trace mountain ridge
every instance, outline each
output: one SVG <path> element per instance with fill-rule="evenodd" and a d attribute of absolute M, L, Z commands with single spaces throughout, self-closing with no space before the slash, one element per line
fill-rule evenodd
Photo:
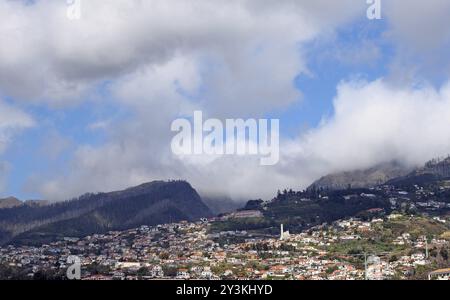
<path fill-rule="evenodd" d="M 394 161 L 392 162 L 384 163 L 365 169 L 333 173 L 322 177 L 311 184 L 307 189 L 309 190 L 313 189 L 340 190 L 351 188 L 368 188 L 377 186 L 385 183 L 392 179 L 405 176 L 414 170 L 414 168 L 404 166 L 404 165 Z"/>
<path fill-rule="evenodd" d="M 40 206 L 34 206 L 24 205 L 6 209 L 0 209 L 0 243 L 36 241 L 50 241 L 59 236 L 79 236 L 115 230 L 127 229 L 143 225 L 155 225 L 180 221 L 184 220 L 191 221 L 206 217 L 212 216 L 210 209 L 202 201 L 199 195 L 191 185 L 185 181 L 156 181 L 119 191 L 94 194 L 86 194 L 71 200 Z"/>

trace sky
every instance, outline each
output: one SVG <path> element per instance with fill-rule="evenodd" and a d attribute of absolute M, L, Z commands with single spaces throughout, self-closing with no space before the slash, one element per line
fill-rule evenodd
<path fill-rule="evenodd" d="M 35 0 L 0 0 L 0 197 L 15 196 L 21 199 L 65 200 L 89 192 L 112 191 L 154 180 L 186 179 L 203 195 L 226 196 L 238 200 L 273 198 L 279 188 L 304 189 L 316 179 L 330 173 L 363 169 L 394 160 L 409 166 L 417 166 L 432 158 L 450 154 L 450 2 L 446 0 L 381 0 L 381 19 L 368 19 L 366 0 L 145 0 Z M 205 118 L 276 118 L 280 120 L 280 162 L 273 166 L 261 166 L 257 158 L 246 156 L 203 157 L 179 158 L 171 152 L 171 122 L 182 116 L 192 116 L 195 110 L 203 111 Z"/>

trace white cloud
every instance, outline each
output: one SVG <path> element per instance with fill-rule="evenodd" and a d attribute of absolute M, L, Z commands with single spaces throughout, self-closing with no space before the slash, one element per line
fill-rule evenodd
<path fill-rule="evenodd" d="M 185 178 L 202 192 L 228 195 L 235 198 L 253 198 L 257 197 L 270 198 L 277 189 L 288 187 L 304 188 L 317 178 L 327 173 L 355 169 L 367 168 L 379 163 L 395 160 L 410 165 L 418 165 L 435 156 L 448 154 L 450 147 L 450 84 L 439 90 L 427 86 L 421 87 L 402 88 L 391 86 L 382 79 L 369 83 L 362 81 L 345 82 L 340 85 L 334 104 L 335 112 L 333 116 L 323 121 L 321 126 L 296 139 L 281 141 L 281 162 L 273 167 L 264 167 L 259 165 L 259 160 L 247 157 L 225 157 L 210 161 L 203 159 L 201 163 L 192 163 L 192 160 L 179 160 L 170 153 L 170 133 L 165 133 L 163 127 L 158 127 L 162 122 L 150 119 L 145 122 L 138 119 L 122 127 L 116 138 L 111 143 L 99 148 L 81 147 L 74 162 L 74 172 L 69 177 L 47 183 L 42 190 L 47 196 L 62 197 L 68 192 L 75 193 L 84 189 L 96 191 L 112 189 L 137 184 L 143 181 L 164 178 Z M 156 103 L 154 107 L 164 111 L 164 104 Z"/>
<path fill-rule="evenodd" d="M 449 42 L 450 36 L 450 21 L 449 17 L 450 11 L 450 2 L 445 0 L 431 0 L 427 1 L 415 0 L 411 0 L 406 3 L 400 0 L 394 0 L 385 2 L 384 10 L 391 25 L 390 29 L 394 39 L 400 39 L 398 42 L 408 47 L 413 47 L 415 51 L 421 51 L 426 52 L 440 49 Z"/>
<path fill-rule="evenodd" d="M 307 71 L 302 45 L 358 16 L 365 16 L 366 1 L 231 0 L 227 1 L 197 0 L 100 1 L 83 1 L 82 18 L 78 21 L 68 21 L 64 5 L 55 1 L 40 1 L 34 5 L 23 6 L 21 2 L 7 1 L 0 2 L 0 17 L 5 25 L 0 28 L 0 89 L 2 93 L 28 100 L 39 100 L 62 105 L 68 100 L 79 101 L 100 81 L 108 80 L 112 98 L 133 111 L 134 117 L 122 122 L 110 122 L 103 128 L 110 138 L 104 145 L 96 147 L 80 145 L 67 175 L 49 179 L 42 176 L 35 182 L 44 196 L 53 199 L 62 199 L 88 191 L 103 191 L 117 189 L 155 179 L 185 178 L 201 191 L 228 194 L 236 198 L 271 197 L 277 189 L 287 187 L 302 188 L 318 177 L 329 172 L 368 167 L 375 163 L 395 159 L 411 164 L 416 164 L 436 155 L 447 153 L 450 146 L 448 139 L 449 87 L 436 90 L 430 87 L 412 88 L 407 85 L 393 87 L 385 81 L 342 83 L 335 101 L 336 114 L 300 138 L 283 142 L 280 164 L 275 167 L 261 167 L 258 160 L 229 157 L 209 163 L 194 164 L 173 158 L 170 149 L 170 123 L 178 114 L 190 114 L 195 109 L 203 109 L 206 115 L 225 117 L 261 116 L 265 113 L 286 108 L 302 96 L 292 83 L 298 74 Z M 420 0 L 389 2 L 384 10 L 391 25 L 389 33 L 399 52 L 391 67 L 404 73 L 411 67 L 413 77 L 434 58 L 446 64 L 448 56 L 437 56 L 448 43 L 448 1 L 434 0 L 432 9 Z M 361 49 L 372 48 L 368 41 L 359 48 L 336 54 L 343 60 L 363 62 L 380 56 L 379 50 L 361 53 Z M 420 64 L 410 57 L 422 57 Z"/>
<path fill-rule="evenodd" d="M 450 46 L 450 2 L 446 0 L 431 0 L 427 1 L 417 0 L 411 0 L 406 2 L 401 0 L 392 0 L 390 1 L 384 1 L 383 7 L 384 13 L 390 25 L 386 35 L 393 42 L 396 47 L 396 56 L 391 65 L 393 75 L 391 79 L 401 83 L 434 78 L 447 78 L 450 74 L 450 57 L 447 52 Z"/>
<path fill-rule="evenodd" d="M 321 3 L 313 4 L 308 1 L 241 0 L 221 1 L 189 0 L 184 1 L 168 0 L 120 0 L 112 1 L 98 0 L 82 1 L 81 19 L 76 21 L 67 19 L 65 1 L 42 0 L 26 5 L 21 1 L 1 1 L 0 6 L 0 16 L 3 25 L 0 29 L 0 84 L 2 92 L 20 98 L 44 101 L 59 105 L 84 98 L 100 80 L 115 79 L 119 76 L 139 71 L 143 66 L 155 66 L 166 63 L 179 54 L 211 58 L 218 68 L 207 77 L 210 81 L 208 102 L 212 96 L 224 101 L 238 101 L 234 98 L 240 95 L 247 97 L 251 105 L 259 101 L 276 102 L 275 97 L 284 105 L 296 99 L 295 90 L 291 84 L 293 75 L 301 71 L 302 64 L 297 52 L 296 43 L 312 38 L 321 31 L 360 13 L 364 5 L 356 5 L 350 0 L 338 4 L 334 1 L 315 1 Z M 223 87 L 216 83 L 222 81 L 227 84 L 226 88 L 231 90 L 228 95 L 222 91 Z M 267 102 L 262 104 L 263 109 L 270 106 Z M 273 87 L 273 91 L 267 88 L 267 82 Z M 272 80 L 267 80 L 268 74 L 272 74 Z M 256 51 L 261 52 L 254 57 Z"/>
<path fill-rule="evenodd" d="M 210 113 L 225 115 L 233 114 L 260 115 L 273 109 L 282 108 L 299 99 L 300 94 L 293 85 L 294 77 L 306 69 L 298 45 L 364 12 L 364 3 L 352 5 L 352 0 L 337 3 L 333 1 L 316 1 L 235 0 L 225 1 L 193 0 L 118 0 L 114 1 L 96 0 L 82 1 L 81 20 L 68 20 L 64 1 L 41 0 L 32 2 L 18 1 L 0 1 L 0 93 L 21 101 L 42 102 L 60 106 L 85 100 L 101 81 L 108 80 L 112 96 L 135 114 L 134 119 L 119 123 L 111 121 L 104 129 L 108 133 L 109 141 L 104 145 L 96 148 L 80 145 L 64 187 L 61 179 L 49 181 L 42 185 L 43 194 L 52 198 L 74 195 L 90 190 L 104 190 L 113 189 L 146 180 L 171 177 L 183 177 L 188 170 L 170 157 L 170 122 L 179 114 L 192 112 L 192 107 L 199 107 Z M 46 177 L 41 174 L 36 179 L 41 182 Z"/>
<path fill-rule="evenodd" d="M 320 127 L 311 131 L 303 137 L 295 156 L 303 158 L 309 164 L 318 166 L 317 176 L 328 172 L 367 168 L 379 163 L 395 160 L 410 165 L 419 165 L 434 157 L 448 154 L 450 149 L 450 84 L 445 85 L 440 91 L 428 86 L 405 88 L 394 87 L 381 79 L 370 83 L 360 81 L 343 83 L 338 87 L 338 95 L 334 102 L 335 114 L 329 119 L 324 120 Z"/>
<path fill-rule="evenodd" d="M 29 115 L 6 103 L 0 100 L 0 154 L 5 150 L 9 143 L 13 135 L 18 131 L 22 129 L 30 127 L 34 125 L 34 121 Z"/>

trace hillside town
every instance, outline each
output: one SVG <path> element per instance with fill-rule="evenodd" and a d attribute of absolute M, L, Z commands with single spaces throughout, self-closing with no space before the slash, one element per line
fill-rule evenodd
<path fill-rule="evenodd" d="M 340 280 L 360 280 L 411 279 L 421 275 L 425 279 L 450 279 L 444 267 L 448 263 L 449 231 L 433 235 L 431 230 L 425 235 L 420 235 L 414 226 L 436 226 L 449 229 L 449 219 L 434 219 L 398 214 L 392 214 L 385 217 L 364 221 L 353 218 L 337 221 L 329 225 L 324 224 L 294 235 L 281 225 L 279 236 L 266 236 L 250 231 L 229 231 L 214 233 L 209 230 L 215 219 L 196 222 L 183 222 L 152 227 L 144 226 L 131 230 L 110 232 L 106 234 L 96 234 L 82 238 L 67 237 L 55 242 L 36 247 L 11 245 L 0 248 L 1 277 L 32 279 L 65 279 L 73 257 L 80 259 L 81 280 L 193 279 L 214 280 L 224 279 Z M 400 224 L 409 224 L 401 234 L 395 235 Z"/>

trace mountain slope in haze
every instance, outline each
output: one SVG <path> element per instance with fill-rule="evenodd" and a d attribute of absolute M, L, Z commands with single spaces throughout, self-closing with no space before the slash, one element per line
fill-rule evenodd
<path fill-rule="evenodd" d="M 31 206 L 45 206 L 51 204 L 51 202 L 50 201 L 42 200 L 27 200 L 23 203 L 26 205 Z"/>
<path fill-rule="evenodd" d="M 411 172 L 406 175 L 388 180 L 387 184 L 395 186 L 410 186 L 415 184 L 419 185 L 450 178 L 450 156 L 443 159 L 434 159 L 428 162 L 422 167 L 418 168 Z"/>
<path fill-rule="evenodd" d="M 39 200 L 31 200 L 21 201 L 18 199 L 14 197 L 7 197 L 9 198 L 0 199 L 0 209 L 13 208 L 21 206 L 44 206 L 50 204 L 50 202 L 49 201 Z"/>
<path fill-rule="evenodd" d="M 327 175 L 314 182 L 308 189 L 340 190 L 350 188 L 365 188 L 374 187 L 384 183 L 392 179 L 404 176 L 411 172 L 413 170 L 395 162 L 381 164 L 365 170 L 358 170 Z"/>
<path fill-rule="evenodd" d="M 219 196 L 203 196 L 202 194 L 202 199 L 204 203 L 208 206 L 215 215 L 218 215 L 232 212 L 244 207 L 245 203 L 237 201 L 232 200 L 230 197 L 224 196 L 223 197 Z"/>
<path fill-rule="evenodd" d="M 121 191 L 108 193 L 86 194 L 77 199 L 44 206 L 21 206 L 8 209 L 0 209 L 0 243 L 12 242 L 30 244 L 39 244 L 63 237 L 68 236 L 78 237 L 96 233 L 101 233 L 113 230 L 124 230 L 144 225 L 154 225 L 182 221 L 192 221 L 212 215 L 210 209 L 204 204 L 196 191 L 186 181 L 172 181 L 168 182 L 156 181 Z"/>
<path fill-rule="evenodd" d="M 9 198 L 0 199 L 0 209 L 8 208 L 12 208 L 14 207 L 21 206 L 23 203 L 21 201 L 14 197 L 7 197 Z"/>

